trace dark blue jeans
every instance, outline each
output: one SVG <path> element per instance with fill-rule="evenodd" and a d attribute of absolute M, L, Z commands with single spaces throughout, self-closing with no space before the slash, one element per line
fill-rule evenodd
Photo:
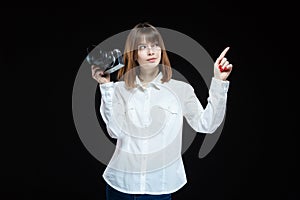
<path fill-rule="evenodd" d="M 118 191 L 113 188 L 107 184 L 106 187 L 106 200 L 171 200 L 171 194 L 154 195 L 146 194 L 129 194 Z"/>

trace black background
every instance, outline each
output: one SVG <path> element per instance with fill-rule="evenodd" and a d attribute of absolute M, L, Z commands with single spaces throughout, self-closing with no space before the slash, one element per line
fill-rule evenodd
<path fill-rule="evenodd" d="M 6 199 L 83 199 L 87 200 L 98 199 L 105 199 L 105 184 L 102 176 L 105 166 L 93 157 L 85 148 L 77 134 L 72 115 L 72 89 L 77 72 L 86 55 L 86 47 L 92 44 L 98 44 L 110 36 L 132 28 L 136 23 L 147 21 L 156 26 L 175 30 L 190 36 L 206 49 L 214 60 L 226 46 L 232 47 L 226 55 L 234 67 L 229 79 L 228 106 L 223 132 L 217 144 L 211 153 L 203 159 L 199 159 L 197 154 L 204 136 L 199 134 L 187 152 L 183 155 L 188 181 L 185 186 L 173 195 L 175 200 L 184 199 L 296 199 L 297 193 L 296 186 L 289 181 L 288 175 L 294 175 L 296 155 L 294 141 L 286 148 L 290 127 L 283 122 L 288 115 L 282 115 L 281 111 L 288 110 L 291 104 L 285 102 L 291 92 L 290 86 L 296 83 L 296 76 L 291 67 L 293 63 L 291 56 L 296 34 L 294 27 L 295 16 L 291 6 L 278 4 L 266 5 L 243 3 L 204 4 L 200 2 L 200 6 L 189 5 L 190 12 L 185 15 L 179 10 L 164 14 L 156 4 L 152 9 L 132 9 L 130 16 L 113 9 L 105 14 L 102 7 L 60 8 L 1 8 L 1 70 L 3 118 L 1 169 L 1 198 Z M 184 74 L 196 84 L 193 74 Z M 205 103 L 206 95 L 198 97 Z M 114 16 L 113 11 L 121 14 Z M 186 11 L 185 7 L 180 8 Z"/>

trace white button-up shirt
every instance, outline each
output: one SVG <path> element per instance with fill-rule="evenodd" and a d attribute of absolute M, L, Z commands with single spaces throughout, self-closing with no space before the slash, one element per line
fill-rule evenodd
<path fill-rule="evenodd" d="M 104 83 L 100 85 L 100 89 L 102 97 L 101 101 L 100 112 L 103 119 L 106 124 L 108 134 L 113 138 L 117 139 L 116 149 L 110 161 L 103 174 L 104 180 L 112 187 L 122 192 L 136 194 L 162 194 L 175 192 L 185 185 L 187 180 L 181 154 L 183 119 L 184 116 L 188 123 L 196 132 L 207 133 L 213 133 L 221 123 L 225 115 L 227 96 L 229 81 L 222 81 L 213 77 L 210 85 L 208 103 L 204 109 L 195 94 L 191 85 L 182 81 L 172 79 L 165 83 L 161 83 L 162 73 L 160 72 L 156 78 L 145 87 L 141 83 L 137 76 L 136 81 L 137 87 L 132 89 L 126 89 L 124 81 Z"/>

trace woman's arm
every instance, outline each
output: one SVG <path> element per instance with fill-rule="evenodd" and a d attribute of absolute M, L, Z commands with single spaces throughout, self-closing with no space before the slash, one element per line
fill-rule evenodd
<path fill-rule="evenodd" d="M 216 60 L 214 64 L 214 76 L 212 79 L 209 91 L 208 103 L 204 110 L 197 97 L 192 86 L 188 85 L 187 86 L 184 103 L 184 116 L 186 117 L 187 121 L 194 130 L 198 132 L 209 133 L 213 133 L 219 126 L 222 122 L 224 118 L 226 109 L 227 95 L 228 90 L 229 86 L 229 81 L 226 80 L 231 72 L 232 70 L 232 66 L 225 57 L 225 55 L 229 49 L 227 46 L 224 50 Z"/>
<path fill-rule="evenodd" d="M 101 92 L 101 96 L 100 113 L 104 122 L 105 122 L 108 134 L 113 138 L 118 138 L 118 134 L 116 134 L 116 131 L 111 130 L 114 128 L 110 128 L 113 120 L 112 121 L 113 113 L 113 99 L 115 86 L 113 82 L 108 82 L 110 83 L 100 84 L 99 87 Z"/>
<path fill-rule="evenodd" d="M 101 91 L 101 96 L 100 113 L 104 122 L 105 122 L 107 131 L 109 135 L 113 138 L 117 138 L 118 136 L 117 132 L 112 130 L 114 130 L 114 129 L 112 125 L 113 109 L 113 100 L 115 93 L 115 83 L 110 81 L 110 75 L 108 74 L 104 74 L 103 70 L 101 70 L 99 66 L 92 65 L 91 68 L 92 73 L 92 77 L 99 83 L 100 93 Z"/>
<path fill-rule="evenodd" d="M 188 85 L 185 91 L 185 96 L 183 113 L 189 124 L 195 131 L 205 133 L 213 133 L 217 129 L 224 119 L 226 107 L 227 97 L 227 93 L 229 85 L 229 81 L 224 81 L 214 78 L 212 79 L 209 91 L 208 103 L 204 109 L 196 95 L 192 86 Z"/>

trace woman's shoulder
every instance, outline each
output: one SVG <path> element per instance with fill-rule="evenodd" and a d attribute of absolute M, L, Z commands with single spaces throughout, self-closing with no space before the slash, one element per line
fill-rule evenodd
<path fill-rule="evenodd" d="M 178 88 L 187 89 L 192 88 L 192 85 L 191 87 L 190 83 L 187 82 L 182 80 L 175 79 L 171 78 L 173 79 L 170 79 L 169 84 Z"/>
<path fill-rule="evenodd" d="M 173 78 L 169 80 L 166 85 L 167 86 L 173 91 L 177 94 L 182 95 L 184 95 L 188 93 L 193 92 L 194 89 L 193 88 L 188 82 L 182 80 L 174 79 Z"/>
<path fill-rule="evenodd" d="M 116 81 L 114 82 L 115 86 L 124 86 L 125 85 L 125 81 Z"/>
<path fill-rule="evenodd" d="M 115 89 L 117 89 L 121 91 L 125 91 L 129 92 L 133 89 L 132 88 L 128 88 L 128 87 L 125 82 L 126 81 L 120 80 L 115 82 L 114 81 L 114 85 Z"/>

